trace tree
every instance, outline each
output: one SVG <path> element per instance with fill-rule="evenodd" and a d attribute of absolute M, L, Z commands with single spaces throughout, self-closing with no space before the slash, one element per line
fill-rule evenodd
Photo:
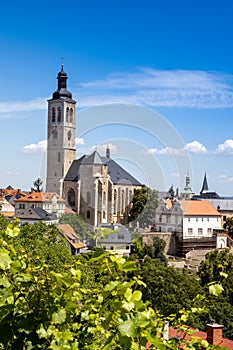
<path fill-rule="evenodd" d="M 230 219 L 229 216 L 226 220 L 226 221 L 223 226 L 225 230 L 227 230 L 230 237 L 233 238 L 233 220 L 232 216 Z"/>
<path fill-rule="evenodd" d="M 38 257 L 47 264 L 49 269 L 56 271 L 63 271 L 66 265 L 71 264 L 73 260 L 68 246 L 65 238 L 61 235 L 59 231 L 55 225 L 50 225 L 48 226 L 42 222 L 32 224 L 26 223 L 21 226 L 20 232 L 16 239 L 14 244 L 17 249 L 25 252 L 35 263 L 38 261 Z"/>
<path fill-rule="evenodd" d="M 33 191 L 40 192 L 44 190 L 41 188 L 41 187 L 43 183 L 43 181 L 39 178 L 33 182 L 34 188 L 31 188 L 32 193 Z"/>
<path fill-rule="evenodd" d="M 155 218 L 155 211 L 157 207 L 158 203 L 158 194 L 156 190 L 150 189 L 145 186 L 141 189 L 135 190 L 132 201 L 132 206 L 129 213 L 129 221 L 136 220 L 139 222 L 140 227 L 147 227 L 154 224 Z"/>
<path fill-rule="evenodd" d="M 59 219 L 59 223 L 62 224 L 68 224 L 74 229 L 75 233 L 79 236 L 81 240 L 84 240 L 90 234 L 87 230 L 85 223 L 82 217 L 76 214 L 68 213 L 63 213 Z"/>

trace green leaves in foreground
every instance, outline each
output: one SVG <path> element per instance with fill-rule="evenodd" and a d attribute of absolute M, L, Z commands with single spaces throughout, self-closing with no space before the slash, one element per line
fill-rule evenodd
<path fill-rule="evenodd" d="M 101 255 L 95 254 L 92 259 L 86 261 L 85 264 L 95 267 L 104 278 L 100 279 L 102 284 L 98 283 L 89 285 L 81 283 L 83 277 L 81 274 L 80 263 L 69 266 L 58 272 L 50 270 L 45 262 L 41 258 L 34 259 L 24 250 L 15 250 L 13 245 L 19 231 L 12 225 L 0 239 L 0 349 L 27 349 L 62 350 L 66 349 L 97 350 L 101 349 L 106 350 L 121 349 L 128 350 L 159 349 L 177 349 L 182 343 L 177 340 L 166 341 L 161 336 L 164 326 L 164 321 L 160 315 L 142 301 L 142 292 L 138 290 L 138 286 L 145 285 L 138 276 L 132 275 L 133 271 L 137 271 L 136 266 L 132 261 L 127 261 L 123 258 L 106 252 Z M 186 349 L 212 348 L 210 346 L 189 340 Z M 216 287 L 212 286 L 216 292 Z"/>

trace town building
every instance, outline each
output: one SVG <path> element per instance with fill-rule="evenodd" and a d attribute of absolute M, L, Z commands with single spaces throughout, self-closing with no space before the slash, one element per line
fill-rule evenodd
<path fill-rule="evenodd" d="M 65 200 L 60 197 L 57 193 L 53 192 L 54 193 L 48 192 L 33 192 L 28 194 L 21 198 L 15 199 L 15 216 L 20 218 L 21 222 L 36 222 L 39 220 L 45 221 L 48 223 L 57 223 L 59 218 L 65 211 Z"/>
<path fill-rule="evenodd" d="M 125 256 L 129 256 L 131 251 L 131 245 L 132 241 L 131 238 L 131 234 L 126 227 L 120 224 L 100 224 L 97 230 L 97 235 L 96 246 L 104 249 L 110 251 L 117 253 L 118 255 Z"/>
<path fill-rule="evenodd" d="M 57 77 L 58 81 L 58 85 L 57 89 L 53 94 L 52 99 L 48 100 L 48 135 L 47 158 L 47 172 L 46 187 L 48 192 L 55 192 L 63 197 L 70 208 L 83 217 L 91 231 L 101 223 L 118 222 L 124 224 L 128 221 L 129 204 L 133 195 L 134 189 L 141 188 L 142 184 L 126 171 L 110 157 L 110 149 L 106 148 L 106 157 L 102 156 L 96 151 L 89 155 L 83 155 L 80 159 L 75 160 L 76 152 L 75 138 L 76 136 L 76 101 L 73 100 L 72 95 L 67 89 L 67 75 L 62 68 Z"/>
<path fill-rule="evenodd" d="M 169 242 L 173 245 L 170 250 L 170 254 L 184 256 L 189 251 L 195 249 L 213 249 L 217 247 L 222 248 L 227 248 L 227 238 L 222 229 L 221 220 L 221 216 L 217 210 L 213 207 L 209 201 L 205 200 L 180 200 L 176 199 L 172 200 L 167 200 L 161 199 L 156 210 L 155 217 L 156 229 L 161 233 L 171 238 Z M 154 233 L 150 233 L 145 236 L 145 240 L 148 240 L 148 236 Z"/>
<path fill-rule="evenodd" d="M 71 249 L 71 254 L 74 255 L 80 254 L 81 249 L 87 248 L 86 247 L 86 245 L 84 243 L 80 242 L 80 238 L 77 235 L 72 227 L 68 224 L 59 224 L 58 227 L 59 230 L 62 235 L 63 235 Z"/>

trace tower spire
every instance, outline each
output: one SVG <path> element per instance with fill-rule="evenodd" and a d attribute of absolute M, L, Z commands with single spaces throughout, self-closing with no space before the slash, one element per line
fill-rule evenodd
<path fill-rule="evenodd" d="M 61 99 L 67 99 L 72 100 L 72 94 L 67 89 L 67 81 L 68 77 L 66 73 L 64 71 L 64 58 L 61 58 L 62 62 L 61 67 L 61 71 L 58 73 L 57 78 L 58 82 L 57 89 L 53 94 L 53 98 L 54 100 Z"/>
<path fill-rule="evenodd" d="M 209 189 L 207 180 L 206 171 L 205 173 L 202 187 L 200 194 L 204 193 L 209 192 Z"/>
<path fill-rule="evenodd" d="M 110 149 L 108 144 L 107 145 L 106 152 L 106 156 L 109 160 L 110 158 Z"/>

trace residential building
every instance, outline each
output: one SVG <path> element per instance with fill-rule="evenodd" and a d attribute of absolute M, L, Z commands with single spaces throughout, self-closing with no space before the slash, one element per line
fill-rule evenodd
<path fill-rule="evenodd" d="M 31 221 L 30 218 L 37 220 L 44 220 L 49 217 L 53 222 L 55 219 L 56 223 L 58 219 L 65 211 L 65 200 L 60 197 L 57 193 L 45 192 L 33 192 L 24 196 L 15 200 L 15 215 L 20 218 L 22 222 L 25 221 Z"/>
<path fill-rule="evenodd" d="M 155 219 L 156 226 L 158 231 L 164 233 L 173 233 L 176 238 L 176 246 L 172 251 L 176 251 L 177 255 L 184 255 L 189 251 L 195 249 L 213 249 L 217 247 L 223 248 L 227 248 L 227 236 L 222 232 L 221 216 L 216 209 L 212 206 L 210 202 L 206 200 L 167 200 L 161 199 L 156 210 Z"/>
<path fill-rule="evenodd" d="M 125 256 L 129 256 L 131 248 L 131 234 L 126 228 L 126 227 L 120 224 L 100 224 L 97 230 L 97 235 L 96 246 L 104 249 L 110 251 L 112 251 L 120 255 Z"/>
<path fill-rule="evenodd" d="M 57 226 L 59 227 L 58 228 L 61 233 L 65 238 L 70 247 L 72 256 L 73 255 L 76 255 L 80 253 L 81 249 L 83 249 L 87 246 L 81 242 L 80 243 L 80 239 L 75 232 L 72 227 L 68 224 L 61 224 Z"/>

